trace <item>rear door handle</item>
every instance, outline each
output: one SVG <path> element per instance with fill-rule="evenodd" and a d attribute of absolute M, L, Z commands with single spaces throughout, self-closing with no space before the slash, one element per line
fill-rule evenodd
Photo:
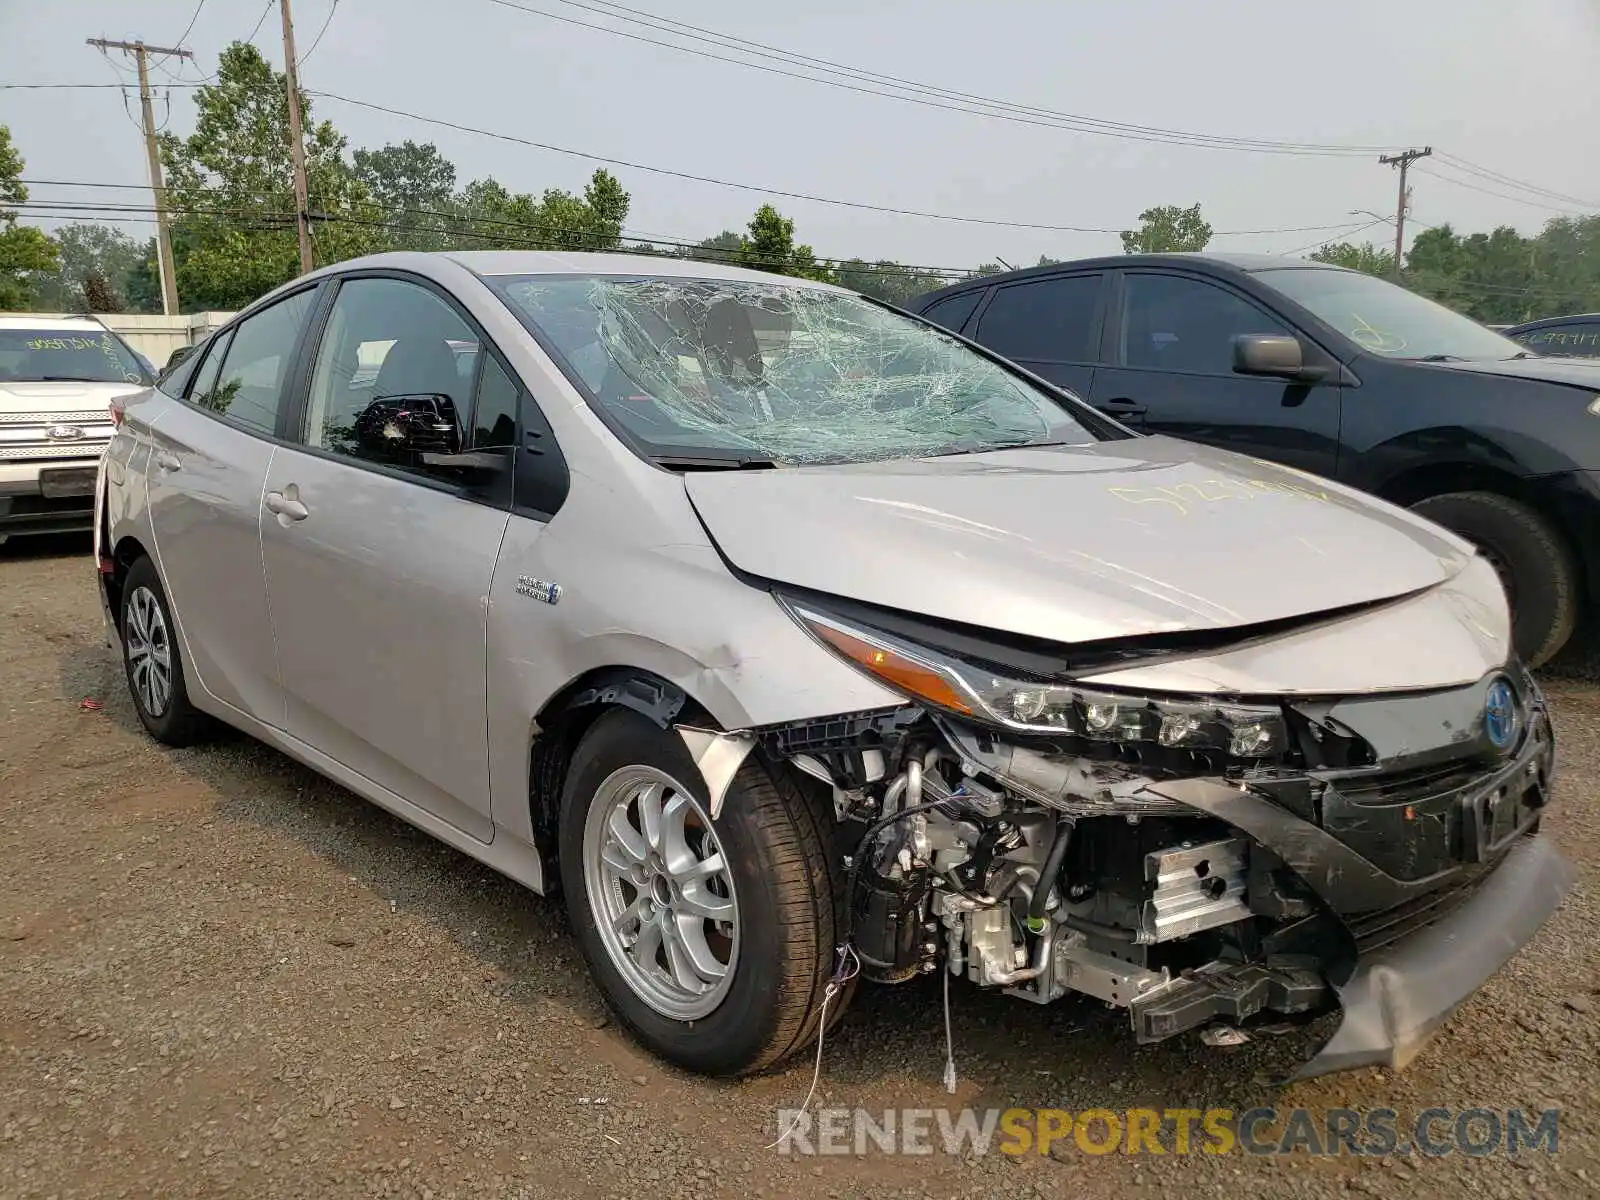
<path fill-rule="evenodd" d="M 156 454 L 155 459 L 158 469 L 164 472 L 172 472 L 180 470 L 182 465 L 181 461 L 176 455 L 169 452 L 161 451 Z"/>
<path fill-rule="evenodd" d="M 297 498 L 297 489 L 291 484 L 285 492 L 272 491 L 265 494 L 264 502 L 267 509 L 288 521 L 299 521 L 309 516 L 309 510 Z"/>

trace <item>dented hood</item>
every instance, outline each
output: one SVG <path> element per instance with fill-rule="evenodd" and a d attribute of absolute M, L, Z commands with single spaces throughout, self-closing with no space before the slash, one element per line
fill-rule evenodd
<path fill-rule="evenodd" d="M 1162 437 L 1141 437 L 1103 443 L 862 464 L 685 474 L 685 487 L 709 534 L 732 565 L 755 576 L 896 609 L 1061 642 L 1248 625 L 1397 597 L 1432 587 L 1457 574 L 1471 558 L 1471 547 L 1438 527 L 1347 488 L 1263 462 Z"/>

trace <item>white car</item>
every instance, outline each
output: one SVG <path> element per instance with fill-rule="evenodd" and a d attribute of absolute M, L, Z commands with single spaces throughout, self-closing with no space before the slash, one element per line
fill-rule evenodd
<path fill-rule="evenodd" d="M 13 534 L 66 532 L 91 529 L 97 464 L 113 431 L 109 408 L 112 399 L 137 392 L 154 382 L 147 366 L 121 338 L 93 318 L 44 315 L 0 315 L 0 544 Z"/>

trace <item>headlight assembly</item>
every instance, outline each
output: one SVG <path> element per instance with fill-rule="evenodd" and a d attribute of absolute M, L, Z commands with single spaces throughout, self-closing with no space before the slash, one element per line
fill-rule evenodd
<path fill-rule="evenodd" d="M 798 603 L 785 603 L 791 614 L 826 646 L 893 689 L 936 708 L 1023 733 L 1064 735 L 1111 743 L 1152 743 L 1166 748 L 1227 754 L 1233 758 L 1260 759 L 1277 757 L 1287 749 L 1287 730 L 1279 707 L 1240 705 L 1112 693 L 1089 688 L 1008 678 L 977 665 L 874 630 L 865 629 Z"/>

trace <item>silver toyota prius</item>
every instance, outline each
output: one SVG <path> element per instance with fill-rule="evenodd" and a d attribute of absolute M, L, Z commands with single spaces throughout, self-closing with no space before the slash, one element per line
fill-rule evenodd
<path fill-rule="evenodd" d="M 238 315 L 154 387 L 118 401 L 95 497 L 99 596 L 141 723 L 166 745 L 194 744 L 220 721 L 262 740 L 539 893 L 561 892 L 594 979 L 629 1030 L 664 1059 L 707 1074 L 752 1073 L 816 1043 L 863 979 L 894 985 L 941 972 L 1039 1004 L 1083 996 L 1119 1010 L 1137 1042 L 1343 1011 L 1299 1075 L 1406 1061 L 1560 904 L 1572 873 L 1538 829 L 1552 790 L 1553 737 L 1540 688 L 1510 652 L 1507 604 L 1493 567 L 1458 538 L 1401 509 L 1298 471 L 1128 429 L 991 353 L 891 308 L 821 283 L 668 258 L 487 252 L 359 258 L 293 280 Z"/>

